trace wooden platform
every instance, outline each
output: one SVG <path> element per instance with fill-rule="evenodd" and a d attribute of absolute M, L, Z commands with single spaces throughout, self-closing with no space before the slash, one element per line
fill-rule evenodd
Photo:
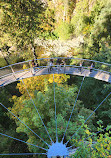
<path fill-rule="evenodd" d="M 43 68 L 41 67 L 36 70 L 35 74 L 32 74 L 32 69 L 26 70 L 19 72 L 11 73 L 6 76 L 2 78 L 0 78 L 0 87 L 5 86 L 13 82 L 18 81 L 22 79 L 29 78 L 35 76 L 45 75 L 50 74 L 70 74 L 79 76 L 83 76 L 85 75 L 86 77 L 90 77 L 100 80 L 111 83 L 111 74 L 110 74 L 106 72 L 104 72 L 100 70 L 99 71 L 93 70 L 91 73 L 90 70 L 85 68 L 85 69 L 83 68 L 81 72 L 80 72 L 79 68 L 71 67 L 63 67 L 58 69 L 57 67 L 53 67 L 53 69 L 50 73 L 48 70 L 48 68 Z"/>

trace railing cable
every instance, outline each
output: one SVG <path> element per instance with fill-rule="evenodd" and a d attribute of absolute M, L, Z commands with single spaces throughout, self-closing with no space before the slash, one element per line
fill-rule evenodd
<path fill-rule="evenodd" d="M 46 153 L 8 153 L 6 154 L 0 154 L 0 156 L 13 156 L 16 155 L 14 156 L 19 155 L 46 155 Z"/>
<path fill-rule="evenodd" d="M 0 134 L 1 135 L 2 135 L 10 138 L 24 143 L 30 145 L 31 145 L 38 148 L 48 151 L 48 149 L 43 148 L 33 144 L 29 143 L 17 138 L 15 138 L 11 136 L 1 133 Z"/>
<path fill-rule="evenodd" d="M 102 130 L 102 131 L 101 131 L 101 130 L 93 134 L 89 136 L 83 140 L 84 141 L 89 138 L 95 135 L 96 134 L 100 133 L 101 132 L 103 132 L 103 130 L 105 130 L 107 127 L 103 129 Z M 68 147 L 68 150 L 74 146 L 76 145 L 74 143 L 72 146 Z M 81 142 L 82 142 L 82 141 L 78 141 Z"/>
<path fill-rule="evenodd" d="M 87 121 L 93 114 L 101 105 L 109 96 L 111 93 L 111 91 L 105 98 L 97 107 L 90 115 L 79 128 L 71 137 L 65 144 L 66 146 L 68 143 L 72 138 L 81 128 Z"/>
<path fill-rule="evenodd" d="M 55 94 L 55 84 L 54 79 L 54 75 L 53 73 L 53 78 L 54 90 L 54 98 L 55 110 L 55 117 L 56 129 L 56 141 L 58 141 L 57 128 L 57 120 L 56 111 L 56 107 Z"/>
<path fill-rule="evenodd" d="M 51 140 L 51 143 L 53 143 L 53 142 L 49 134 L 49 132 L 48 132 L 46 127 L 41 117 L 35 104 L 30 94 L 29 93 L 28 89 L 27 89 L 23 80 L 22 81 L 22 82 L 31 100 L 36 110 L 36 111 L 38 114 L 43 125 L 48 135 L 50 140 Z"/>
<path fill-rule="evenodd" d="M 84 76 L 79 89 L 75 102 L 73 106 L 72 112 L 71 112 L 68 123 L 67 124 L 66 129 L 63 136 L 62 141 L 63 142 L 67 129 L 72 116 L 73 111 L 75 107 L 78 97 L 80 93 L 81 87 L 82 89 L 83 82 L 85 78 L 85 76 Z"/>
<path fill-rule="evenodd" d="M 6 109 L 6 105 L 5 107 L 2 103 L 0 103 L 2 106 L 3 107 L 10 113 L 15 117 L 23 124 L 31 131 L 39 138 L 47 145 L 49 146 L 49 144 L 48 144 L 38 135 L 29 127 L 23 122 L 15 115 L 7 108 Z"/>

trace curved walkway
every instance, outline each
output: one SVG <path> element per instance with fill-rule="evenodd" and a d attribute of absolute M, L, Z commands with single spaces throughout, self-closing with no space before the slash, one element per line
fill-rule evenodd
<path fill-rule="evenodd" d="M 5 86 L 13 82 L 18 81 L 22 79 L 29 78 L 35 76 L 45 75 L 50 74 L 70 74 L 74 75 L 90 77 L 100 80 L 111 83 L 111 74 L 108 72 L 107 72 L 100 70 L 93 69 L 91 73 L 89 69 L 87 68 L 89 67 L 82 67 L 82 71 L 80 73 L 79 66 L 75 67 L 77 66 L 66 65 L 65 67 L 61 67 L 57 68 L 56 66 L 53 66 L 53 69 L 50 73 L 48 70 L 48 66 L 40 66 L 36 71 L 34 75 L 32 72 L 32 68 L 30 68 L 26 70 L 18 71 L 13 72 L 15 73 L 9 73 L 9 74 L 5 76 L 0 79 L 0 87 Z"/>

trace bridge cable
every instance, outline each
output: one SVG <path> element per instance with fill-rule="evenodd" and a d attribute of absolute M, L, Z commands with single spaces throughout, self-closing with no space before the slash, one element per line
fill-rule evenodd
<path fill-rule="evenodd" d="M 10 113 L 15 117 L 23 124 L 31 131 L 39 138 L 47 145 L 49 146 L 49 144 L 48 144 L 38 135 L 29 127 L 23 122 L 15 115 L 7 108 L 1 103 L 0 103 L 2 106 L 3 107 Z"/>
<path fill-rule="evenodd" d="M 75 107 L 78 97 L 80 93 L 81 87 L 82 89 L 83 82 L 85 78 L 85 74 L 84 76 L 79 89 L 75 102 L 71 113 L 69 119 L 68 123 L 67 124 L 66 129 L 63 136 L 62 141 L 63 142 L 67 129 L 72 116 L 73 111 Z"/>
<path fill-rule="evenodd" d="M 90 115 L 79 128 L 71 137 L 65 144 L 66 146 L 68 143 L 72 138 L 81 128 L 86 122 L 93 114 L 101 105 L 109 96 L 111 93 L 111 91 L 105 98 L 97 107 Z"/>
<path fill-rule="evenodd" d="M 46 153 L 8 153 L 6 154 L 0 154 L 0 156 L 9 156 L 9 155 L 13 156 L 16 155 L 14 156 L 19 155 L 46 155 Z"/>
<path fill-rule="evenodd" d="M 102 131 L 101 131 L 101 130 L 93 134 L 89 136 L 83 140 L 84 141 L 89 138 L 95 135 L 96 134 L 100 133 L 101 132 L 103 132 L 103 130 L 105 130 L 107 127 L 103 129 L 102 130 Z M 69 150 L 71 148 L 76 145 L 74 143 L 72 146 L 68 147 Z M 81 142 L 82 142 L 82 141 L 78 141 Z"/>
<path fill-rule="evenodd" d="M 11 136 L 1 133 L 0 134 L 1 135 L 2 135 L 10 138 L 24 143 L 30 145 L 31 145 L 38 148 L 48 151 L 49 150 L 38 146 L 24 141 L 17 138 L 15 138 Z"/>
<path fill-rule="evenodd" d="M 52 144 L 53 142 L 49 134 L 49 132 L 48 132 L 46 127 L 37 109 L 37 107 L 36 107 L 34 102 L 30 94 L 29 93 L 28 89 L 27 89 L 23 80 L 22 79 L 22 83 L 23 83 L 26 90 L 35 108 L 37 113 L 38 113 L 39 116 L 44 127 L 51 141 Z"/>
<path fill-rule="evenodd" d="M 53 73 L 53 78 L 54 90 L 54 98 L 55 110 L 55 117 L 56 129 L 56 141 L 58 142 L 57 127 L 57 120 L 56 111 L 56 107 L 55 94 L 55 84 L 54 79 L 54 75 Z"/>

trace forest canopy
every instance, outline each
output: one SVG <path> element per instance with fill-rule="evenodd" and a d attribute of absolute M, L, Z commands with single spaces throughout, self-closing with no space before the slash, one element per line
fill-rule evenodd
<path fill-rule="evenodd" d="M 0 103 L 6 107 L 5 109 L 0 104 L 0 128 L 1 132 L 27 142 L 47 149 L 48 147 L 44 140 L 49 144 L 51 144 L 50 136 L 55 143 L 56 139 L 55 110 L 55 104 L 56 104 L 58 140 L 61 141 L 63 137 L 72 109 L 74 108 L 71 119 L 69 123 L 68 128 L 63 141 L 64 143 L 69 140 L 68 147 L 72 145 L 77 149 L 72 157 L 78 158 L 89 157 L 94 158 L 107 157 L 111 155 L 111 98 L 109 97 L 104 101 L 97 111 L 95 111 L 96 108 L 111 91 L 111 84 L 91 78 L 85 78 L 80 91 L 80 89 L 83 78 L 76 76 L 64 74 L 56 74 L 54 75 L 36 76 L 22 80 L 0 88 Z M 39 59 L 45 57 L 67 57 L 67 56 L 83 58 L 95 60 L 111 64 L 111 1 L 97 0 L 19 0 L 1 0 L 0 7 L 0 67 L 26 60 Z M 33 153 L 44 152 L 40 148 L 12 140 L 9 138 L 0 136 L 0 153 L 26 153 L 28 152 Z M 40 157 L 42 156 L 31 155 L 29 157 Z M 29 128 L 25 127 L 22 122 L 24 122 Z M 91 118 L 87 120 L 87 119 L 91 114 Z M 23 69 L 27 68 L 25 64 Z M 44 124 L 48 129 L 44 128 Z M 38 111 L 41 117 L 38 116 Z M 10 110 L 9 113 L 6 109 Z M 11 111 L 14 115 L 10 114 Z M 39 134 L 40 138 L 37 137 Z"/>

